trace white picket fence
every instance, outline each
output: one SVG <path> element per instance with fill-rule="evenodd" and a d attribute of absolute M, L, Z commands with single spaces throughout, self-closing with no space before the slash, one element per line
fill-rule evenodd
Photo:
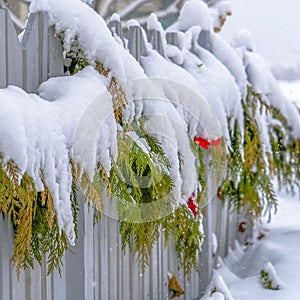
<path fill-rule="evenodd" d="M 34 300 L 38 299 L 49 300 L 145 300 L 156 300 L 170 299 L 170 293 L 168 289 L 168 271 L 175 273 L 185 290 L 185 294 L 179 298 L 188 300 L 200 298 L 211 278 L 216 259 L 213 255 L 212 233 L 216 234 L 218 241 L 218 255 L 225 257 L 229 248 L 234 248 L 236 239 L 243 244 L 251 234 L 251 226 L 243 233 L 238 231 L 239 224 L 243 221 L 250 223 L 248 216 L 242 214 L 238 215 L 228 202 L 223 203 L 215 196 L 205 209 L 204 228 L 206 237 L 199 260 L 200 273 L 193 271 L 190 281 L 184 276 L 183 271 L 179 268 L 174 247 L 171 243 L 164 249 L 164 242 L 161 238 L 152 250 L 149 268 L 143 273 L 138 266 L 135 258 L 128 249 L 124 254 L 121 249 L 121 238 L 119 234 L 118 222 L 104 215 L 100 223 L 93 226 L 93 212 L 82 202 L 84 198 L 80 197 L 81 208 L 79 215 L 79 237 L 75 247 L 71 249 L 76 255 L 69 253 L 65 255 L 62 277 L 56 272 L 46 277 L 46 256 L 41 267 L 36 263 L 34 270 L 29 269 L 21 272 L 20 281 L 9 262 L 13 252 L 13 228 L 7 219 L 0 217 L 0 300 Z M 11 20 L 6 9 L 0 9 L 0 88 L 4 88 L 11 84 L 21 87 L 28 92 L 34 93 L 41 82 L 51 77 L 63 75 L 63 54 L 61 44 L 54 36 L 53 29 L 48 27 L 48 18 L 46 13 L 31 14 L 20 42 Z M 132 55 L 139 61 L 141 56 L 145 54 L 145 46 L 141 31 L 138 26 L 134 26 L 129 29 L 127 36 L 129 49 Z M 155 31 L 148 31 L 148 39 L 160 54 L 164 56 L 160 33 Z M 199 43 L 209 51 L 209 32 L 204 32 L 199 39 Z M 109 24 L 119 36 L 123 37 L 121 26 L 119 22 L 113 22 Z M 177 41 L 176 33 L 168 33 L 167 42 L 176 45 Z"/>

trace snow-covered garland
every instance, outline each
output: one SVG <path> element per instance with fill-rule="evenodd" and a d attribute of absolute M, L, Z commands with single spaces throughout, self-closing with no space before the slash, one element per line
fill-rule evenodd
<path fill-rule="evenodd" d="M 198 20 L 208 20 L 207 16 L 184 19 L 185 10 L 202 13 L 206 9 L 201 1 L 191 0 L 183 7 L 178 29 L 186 31 L 182 36 L 184 41 L 180 50 L 167 49 L 171 56 L 176 52 L 182 68 L 176 66 L 152 51 L 142 61 L 143 69 L 111 35 L 102 19 L 85 4 L 72 0 L 72 3 L 50 0 L 46 3 L 37 1 L 32 4 L 31 11 L 48 10 L 52 24 L 56 24 L 56 30 L 62 39 L 66 50 L 66 67 L 72 76 L 52 79 L 40 85 L 39 96 L 29 95 L 13 87 L 1 92 L 0 135 L 5 142 L 0 144 L 1 161 L 0 168 L 0 210 L 10 218 L 15 228 L 15 251 L 13 260 L 17 268 L 32 266 L 35 258 L 40 263 L 44 253 L 48 253 L 48 272 L 60 267 L 62 255 L 68 247 L 67 241 L 75 243 L 77 228 L 77 189 L 79 185 L 86 198 L 96 209 L 96 214 L 101 214 L 103 192 L 122 200 L 119 210 L 123 249 L 127 244 L 137 254 L 142 267 L 146 268 L 150 252 L 160 235 L 164 235 L 165 241 L 174 240 L 179 258 L 187 275 L 196 264 L 203 237 L 201 228 L 202 216 L 198 205 L 206 185 L 205 161 L 203 157 L 213 155 L 214 167 L 221 170 L 225 151 L 211 149 L 209 155 L 192 141 L 193 137 L 201 146 L 208 147 L 209 141 L 219 137 L 218 132 L 209 122 L 209 136 L 203 136 L 199 124 L 186 114 L 178 109 L 184 100 L 190 105 L 189 110 L 198 113 L 207 103 L 196 103 L 157 84 L 157 89 L 162 90 L 165 96 L 180 105 L 173 105 L 167 101 L 158 109 L 149 101 L 143 101 L 143 93 L 138 84 L 124 89 L 122 83 L 137 79 L 143 80 L 150 76 L 185 82 L 190 88 L 204 94 L 215 111 L 223 127 L 227 145 L 228 172 L 219 190 L 223 197 L 235 202 L 238 207 L 249 207 L 256 217 L 277 203 L 270 177 L 275 174 L 281 183 L 294 187 L 300 180 L 299 136 L 289 118 L 292 110 L 282 110 L 276 98 L 265 97 L 254 79 L 256 75 L 251 66 L 251 55 L 244 50 L 242 60 L 238 59 L 234 51 L 217 36 L 213 36 L 213 51 L 215 56 L 194 44 L 194 52 L 189 51 L 205 24 L 197 24 Z M 93 114 L 89 115 L 89 121 L 105 110 L 102 129 L 96 136 L 92 150 L 85 146 L 85 137 L 90 135 L 89 130 L 75 131 L 82 115 L 91 105 Z M 131 209 L 158 199 L 162 199 L 156 213 L 171 205 L 171 213 L 166 216 L 146 222 L 130 222 L 131 218 L 135 220 L 145 220 L 140 209 Z M 162 110 L 180 123 L 186 131 L 176 131 L 169 123 L 170 131 L 161 131 L 162 135 L 151 132 L 151 125 L 162 127 L 152 115 L 158 114 L 158 110 Z M 148 176 L 149 184 L 143 187 L 135 183 L 136 176 L 143 177 Z M 107 97 L 99 104 L 92 101 L 106 92 Z M 226 50 L 229 60 L 225 59 L 220 47 Z M 133 185 L 129 186 L 124 179 L 125 174 Z M 170 134 L 171 140 L 164 138 L 166 133 Z M 124 203 L 132 204 L 129 211 Z M 16 142 L 13 132 L 20 137 Z M 199 123 L 203 120 L 199 112 Z M 77 134 L 76 144 L 73 137 Z"/>

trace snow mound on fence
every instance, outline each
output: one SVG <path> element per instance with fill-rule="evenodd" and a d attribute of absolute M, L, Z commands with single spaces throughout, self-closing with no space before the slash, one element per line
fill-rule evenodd
<path fill-rule="evenodd" d="M 39 87 L 39 95 L 28 94 L 19 88 L 10 85 L 7 89 L 0 89 L 0 134 L 1 138 L 0 151 L 6 161 L 13 160 L 20 169 L 20 178 L 25 172 L 33 179 L 38 191 L 42 191 L 44 187 L 42 180 L 42 176 L 52 195 L 60 228 L 65 231 L 71 243 L 74 244 L 75 238 L 73 219 L 70 199 L 72 179 L 72 172 L 70 162 L 70 154 L 73 150 L 74 138 L 78 124 L 88 106 L 106 92 L 105 83 L 106 79 L 99 75 L 91 66 L 71 77 L 57 78 L 50 79 Z M 88 172 L 92 179 L 97 160 L 109 171 L 111 159 L 111 155 L 106 155 L 100 152 L 106 150 L 116 156 L 116 126 L 113 113 L 111 118 L 109 114 L 102 119 L 104 125 L 98 137 L 94 142 L 92 152 L 89 147 L 82 147 L 81 155 L 73 157 L 76 163 L 80 163 Z M 102 105 L 110 107 L 110 112 L 113 112 L 111 97 L 102 97 Z M 89 128 L 85 128 L 85 132 L 80 133 L 82 137 L 89 134 Z M 84 140 L 79 142 L 84 146 Z M 101 111 L 98 115 L 101 119 Z"/>

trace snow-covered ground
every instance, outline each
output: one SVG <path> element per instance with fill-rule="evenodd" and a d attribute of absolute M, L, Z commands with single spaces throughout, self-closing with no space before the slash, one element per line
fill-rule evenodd
<path fill-rule="evenodd" d="M 217 291 L 227 294 L 225 299 L 243 300 L 264 300 L 268 299 L 277 300 L 300 300 L 300 250 L 300 203 L 299 192 L 293 196 L 288 195 L 284 192 L 280 192 L 279 208 L 277 214 L 273 216 L 272 222 L 268 225 L 265 221 L 256 226 L 255 238 L 253 244 L 249 245 L 245 251 L 239 246 L 222 262 L 220 260 L 220 268 L 216 269 L 215 279 L 212 283 L 211 289 L 217 286 Z M 268 271 L 271 276 L 275 288 L 278 284 L 278 290 L 272 290 L 264 288 L 261 279 L 260 273 L 263 269 Z M 216 293 L 210 299 L 224 299 L 222 294 Z"/>

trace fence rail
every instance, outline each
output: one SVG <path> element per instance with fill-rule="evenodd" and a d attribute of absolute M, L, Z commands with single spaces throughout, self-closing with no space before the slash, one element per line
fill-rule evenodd
<path fill-rule="evenodd" d="M 83 204 L 83 196 L 79 201 L 81 205 L 79 216 L 79 237 L 75 247 L 71 249 L 75 254 L 67 253 L 64 258 L 64 264 L 61 278 L 55 270 L 50 276 L 46 275 L 46 256 L 41 267 L 36 263 L 34 270 L 23 270 L 19 281 L 9 262 L 13 252 L 13 238 L 14 234 L 11 225 L 7 219 L 0 218 L 0 299 L 23 300 L 39 299 L 48 300 L 76 299 L 97 300 L 118 299 L 123 300 L 148 299 L 153 300 L 170 299 L 170 293 L 168 289 L 168 272 L 174 272 L 185 289 L 185 294 L 177 299 L 199 299 L 210 281 L 215 261 L 213 250 L 212 233 L 216 234 L 218 241 L 218 250 L 217 254 L 223 257 L 227 254 L 229 248 L 234 248 L 236 239 L 243 243 L 251 233 L 250 226 L 245 233 L 240 233 L 238 228 L 241 221 L 250 222 L 246 215 L 238 215 L 228 202 L 224 203 L 215 197 L 205 208 L 204 223 L 204 229 L 206 237 L 199 260 L 199 266 L 200 272 L 193 271 L 191 279 L 187 279 L 179 267 L 174 246 L 170 242 L 165 250 L 163 238 L 158 241 L 151 254 L 149 268 L 143 273 L 139 267 L 133 254 L 127 248 L 125 254 L 121 248 L 121 238 L 119 233 L 117 221 L 104 216 L 100 223 L 94 226 L 92 209 Z M 25 31 L 21 37 L 17 37 L 15 29 L 6 9 L 0 9 L 0 88 L 4 88 L 10 85 L 16 85 L 31 93 L 36 92 L 40 83 L 51 77 L 63 75 L 63 53 L 61 44 L 54 36 L 53 28 L 48 28 L 48 19 L 47 14 L 42 12 L 30 15 Z M 134 26 L 129 29 L 127 36 L 129 52 L 139 61 L 142 55 L 147 55 L 146 46 L 140 26 Z M 164 56 L 162 38 L 158 31 L 148 31 L 148 38 L 154 49 Z M 115 21 L 107 26 L 124 40 L 120 23 Z M 209 31 L 198 38 L 202 46 L 209 50 L 210 46 Z M 177 40 L 176 33 L 168 33 L 167 42 L 176 46 Z"/>

